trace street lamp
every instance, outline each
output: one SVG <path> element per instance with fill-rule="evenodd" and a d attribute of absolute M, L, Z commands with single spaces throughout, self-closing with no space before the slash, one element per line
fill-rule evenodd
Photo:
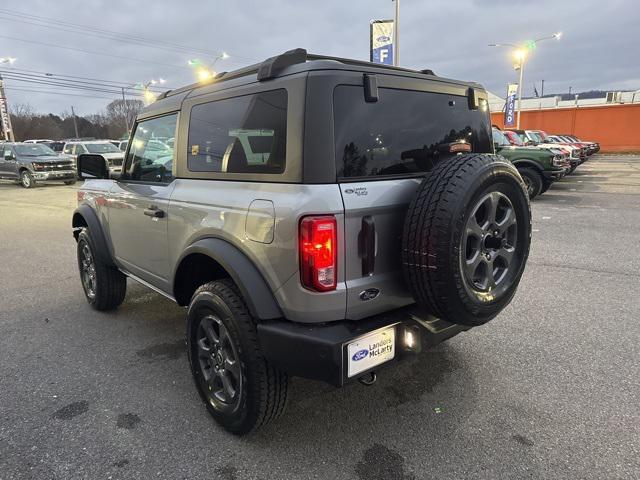
<path fill-rule="evenodd" d="M 518 96 L 517 130 L 520 128 L 521 112 L 521 105 L 523 85 L 523 72 L 525 62 L 530 51 L 534 50 L 540 41 L 552 39 L 560 39 L 562 35 L 562 32 L 558 32 L 549 36 L 527 41 L 521 44 L 503 43 L 497 43 L 489 44 L 490 47 L 506 47 L 513 50 L 513 56 L 516 61 L 514 68 L 519 71 Z"/>
<path fill-rule="evenodd" d="M 229 56 L 226 52 L 222 52 L 222 53 L 214 58 L 212 62 L 208 63 L 208 64 L 199 59 L 192 59 L 188 61 L 189 65 L 195 68 L 195 72 L 199 82 L 205 82 L 215 77 L 216 73 L 213 68 L 219 60 L 223 60 L 229 58 Z"/>

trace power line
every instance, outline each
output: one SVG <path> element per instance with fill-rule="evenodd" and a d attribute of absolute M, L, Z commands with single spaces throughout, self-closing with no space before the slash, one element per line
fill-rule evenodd
<path fill-rule="evenodd" d="M 216 57 L 221 53 L 203 49 L 179 44 L 156 39 L 149 39 L 144 37 L 107 30 L 57 19 L 49 17 L 45 17 L 4 9 L 0 9 L 0 14 L 6 15 L 0 19 L 29 24 L 40 27 L 66 31 L 72 33 L 80 34 L 130 43 L 134 43 L 149 47 L 181 52 L 182 53 L 195 53 L 212 57 Z M 234 55 L 234 58 L 256 61 L 259 61 L 253 58 Z M 5 16 L 16 17 L 18 18 L 8 18 Z"/>
<path fill-rule="evenodd" d="M 121 94 L 121 88 L 116 89 L 101 87 L 94 85 L 72 84 L 40 78 L 33 78 L 17 76 L 16 74 L 7 73 L 3 73 L 4 80 L 10 80 L 20 82 L 38 84 L 78 90 L 86 90 L 107 93 Z M 133 92 L 129 92 L 129 94 L 137 96 L 142 95 L 142 92 L 138 92 L 134 90 Z"/>
<path fill-rule="evenodd" d="M 179 69 L 189 69 L 189 66 L 182 66 L 147 60 L 105 53 L 80 49 L 78 48 L 60 45 L 47 42 L 38 42 L 40 41 L 22 39 L 10 36 L 0 35 L 0 38 L 3 38 L 27 43 L 43 45 L 44 46 L 63 49 L 80 52 L 88 54 L 100 55 L 105 56 L 127 60 L 164 66 Z"/>
<path fill-rule="evenodd" d="M 111 97 L 88 95 L 78 94 L 56 91 L 45 90 L 24 88 L 20 87 L 5 87 L 5 90 L 12 91 L 28 92 L 35 93 L 50 94 L 68 96 L 90 98 L 95 99 L 118 100 L 118 97 Z"/>
<path fill-rule="evenodd" d="M 43 75 L 48 78 L 57 78 L 61 79 L 64 78 L 93 81 L 111 84 L 115 87 L 119 88 L 123 87 L 127 88 L 132 86 L 133 82 L 124 82 L 112 80 L 108 80 L 95 78 L 63 74 L 55 74 L 48 72 L 39 71 L 16 68 L 12 66 L 9 70 L 1 70 L 8 73 L 13 72 L 17 72 Z M 156 89 L 161 92 L 167 90 L 171 90 L 173 87 L 166 87 L 162 88 L 151 86 L 148 89 Z"/>
<path fill-rule="evenodd" d="M 142 94 L 141 89 L 131 84 L 125 86 L 121 85 L 117 85 L 95 81 L 80 80 L 37 75 L 10 70 L 0 70 L 0 73 L 4 74 L 5 78 L 12 79 L 19 81 L 34 81 L 34 83 L 43 83 L 72 88 L 77 87 L 75 86 L 93 88 L 102 90 L 105 89 L 111 89 L 110 92 L 118 92 L 123 89 L 131 91 L 134 94 Z M 161 92 L 165 90 L 153 90 L 157 92 Z"/>

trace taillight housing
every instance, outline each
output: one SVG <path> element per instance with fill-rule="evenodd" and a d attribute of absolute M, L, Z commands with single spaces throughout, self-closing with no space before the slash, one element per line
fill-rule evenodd
<path fill-rule="evenodd" d="M 335 216 L 308 216 L 301 219 L 299 229 L 299 241 L 300 263 L 301 282 L 304 287 L 314 291 L 323 292 L 335 290 L 337 285 L 337 224 Z"/>

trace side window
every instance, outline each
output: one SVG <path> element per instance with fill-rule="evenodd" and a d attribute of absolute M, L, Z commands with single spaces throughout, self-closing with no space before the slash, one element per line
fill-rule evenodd
<path fill-rule="evenodd" d="M 283 89 L 227 99 L 194 106 L 191 111 L 187 157 L 187 168 L 193 172 L 213 172 L 275 174 L 284 173 L 286 154 L 287 107 L 287 92 Z"/>
<path fill-rule="evenodd" d="M 128 179 L 137 181 L 158 182 L 169 182 L 173 180 L 172 169 L 174 152 L 173 143 L 168 141 L 174 139 L 177 120 L 177 114 L 172 114 L 140 122 L 137 124 L 125 167 Z"/>
<path fill-rule="evenodd" d="M 85 146 L 81 144 L 77 144 L 75 147 L 75 154 L 77 154 L 78 155 L 87 153 L 87 150 Z"/>

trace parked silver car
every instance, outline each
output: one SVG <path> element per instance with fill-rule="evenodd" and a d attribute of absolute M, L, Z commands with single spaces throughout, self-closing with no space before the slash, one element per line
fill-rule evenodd
<path fill-rule="evenodd" d="M 66 143 L 63 149 L 63 153 L 71 157 L 75 165 L 78 155 L 83 154 L 97 154 L 102 156 L 107 163 L 109 171 L 116 174 L 121 174 L 124 157 L 124 152 L 108 141 L 93 140 L 89 141 L 71 141 Z"/>

